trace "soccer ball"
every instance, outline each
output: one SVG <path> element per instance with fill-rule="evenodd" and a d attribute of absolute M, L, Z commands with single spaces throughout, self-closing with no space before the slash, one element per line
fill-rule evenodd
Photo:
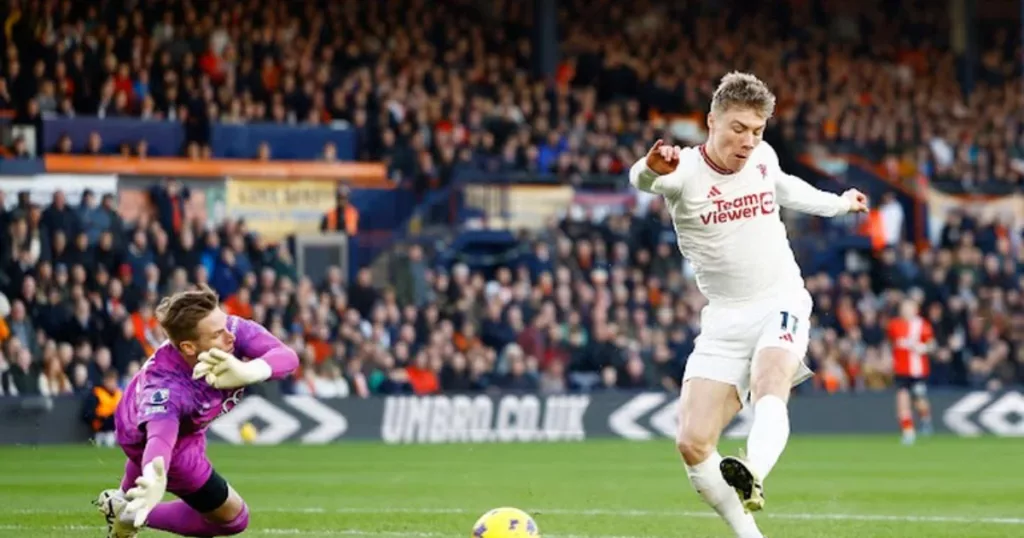
<path fill-rule="evenodd" d="M 241 427 L 239 432 L 241 440 L 246 444 L 253 444 L 257 440 L 259 433 L 256 427 L 250 422 L 246 422 Z"/>
<path fill-rule="evenodd" d="M 539 529 L 531 516 L 519 509 L 508 507 L 492 509 L 479 518 L 473 527 L 472 538 L 517 538 L 540 537 Z"/>

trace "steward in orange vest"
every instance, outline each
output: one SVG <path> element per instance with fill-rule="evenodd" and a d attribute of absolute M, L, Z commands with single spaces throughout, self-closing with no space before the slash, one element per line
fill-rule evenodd
<path fill-rule="evenodd" d="M 345 186 L 340 186 L 337 192 L 335 207 L 327 211 L 321 223 L 321 232 L 334 232 L 338 231 L 343 232 L 349 235 L 354 235 L 358 232 L 359 218 L 359 212 L 349 201 L 349 189 Z"/>
<path fill-rule="evenodd" d="M 115 427 L 114 414 L 122 398 L 122 392 L 118 386 L 118 372 L 112 369 L 105 373 L 102 386 L 95 387 L 86 399 L 83 412 L 83 417 L 90 427 L 94 434 L 94 440 L 97 444 L 105 446 L 115 446 Z"/>

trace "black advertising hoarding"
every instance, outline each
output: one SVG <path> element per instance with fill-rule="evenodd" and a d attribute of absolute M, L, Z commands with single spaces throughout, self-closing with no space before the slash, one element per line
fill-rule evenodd
<path fill-rule="evenodd" d="M 239 406 L 210 425 L 209 438 L 213 442 L 242 443 L 241 426 L 250 422 L 258 432 L 254 442 L 260 444 L 298 443 L 319 444 L 348 441 L 379 441 L 390 444 L 517 442 L 580 442 L 587 439 L 616 438 L 631 440 L 672 439 L 676 427 L 676 397 L 665 392 L 603 392 L 571 395 L 497 394 L 374 397 L 369 399 L 318 399 L 308 396 L 246 397 Z M 790 403 L 791 427 L 793 434 L 864 434 L 897 432 L 892 393 L 795 397 Z M 1024 438 L 1024 394 L 1014 391 L 993 393 L 982 391 L 936 391 L 931 395 L 937 432 L 965 436 L 990 435 Z M 89 431 L 80 419 L 81 402 L 72 398 L 0 398 L 0 444 L 53 444 L 86 442 Z M 751 414 L 746 408 L 726 430 L 725 438 L 743 438 L 749 429 Z"/>

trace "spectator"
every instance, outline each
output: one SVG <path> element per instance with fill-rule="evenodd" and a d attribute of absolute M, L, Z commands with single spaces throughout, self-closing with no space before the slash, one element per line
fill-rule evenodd
<path fill-rule="evenodd" d="M 500 383 L 501 388 L 508 390 L 521 391 L 534 391 L 539 387 L 535 376 L 536 370 L 536 359 L 532 357 L 525 357 L 520 349 L 516 349 L 508 359 L 509 366 L 508 371 Z"/>
<path fill-rule="evenodd" d="M 152 251 L 149 247 L 149 241 L 147 233 L 142 230 L 136 230 L 131 242 L 128 246 L 125 261 L 132 275 L 133 280 L 143 279 L 145 275 L 146 267 L 154 263 L 155 259 Z"/>
<path fill-rule="evenodd" d="M 140 341 L 136 336 L 135 331 L 135 322 L 131 319 L 125 319 L 120 326 L 120 333 L 114 340 L 111 348 L 112 360 L 112 364 L 115 369 L 123 374 L 127 373 L 132 363 L 141 364 L 145 359 L 147 355 Z"/>
<path fill-rule="evenodd" d="M 187 203 L 191 195 L 189 189 L 180 185 L 178 181 L 170 179 L 150 188 L 150 196 L 160 220 L 161 228 L 173 237 L 179 237 L 184 229 L 187 216 Z"/>
<path fill-rule="evenodd" d="M 75 153 L 73 145 L 73 141 L 69 135 L 63 134 L 59 139 L 53 152 L 62 155 L 71 155 Z"/>
<path fill-rule="evenodd" d="M 426 302 L 428 289 L 427 274 L 427 266 L 422 247 L 413 243 L 408 248 L 406 256 L 397 259 L 394 271 L 397 282 L 396 294 L 398 301 L 402 304 L 422 305 Z"/>
<path fill-rule="evenodd" d="M 44 356 L 41 392 L 43 396 L 64 396 L 74 394 L 74 389 L 70 380 L 65 373 L 59 358 L 56 354 L 56 349 L 52 347 L 54 353 Z"/>
<path fill-rule="evenodd" d="M 81 202 L 77 209 L 77 220 L 80 224 L 81 228 L 79 231 L 86 233 L 89 240 L 89 244 L 94 244 L 98 242 L 100 234 L 104 231 L 108 230 L 110 226 L 109 218 L 105 213 L 104 208 L 101 208 L 97 200 L 94 191 L 87 189 L 83 192 Z"/>
<path fill-rule="evenodd" d="M 53 196 L 53 203 L 43 212 L 40 224 L 40 228 L 47 237 L 60 232 L 66 237 L 74 236 L 77 232 L 81 225 L 78 219 L 78 215 L 67 205 L 65 194 L 61 191 L 56 191 Z"/>
<path fill-rule="evenodd" d="M 331 362 L 326 362 L 314 366 L 303 373 L 302 381 L 296 384 L 296 392 L 320 398 L 341 398 L 350 396 L 350 389 L 347 380 L 341 374 L 337 365 Z"/>
<path fill-rule="evenodd" d="M 270 161 L 272 157 L 271 149 L 270 145 L 266 142 L 261 142 L 258 147 L 256 155 L 254 156 L 256 160 L 264 162 Z"/>
<path fill-rule="evenodd" d="M 666 130 L 672 143 L 699 142 L 709 93 L 723 65 L 752 66 L 781 96 L 776 123 L 787 152 L 821 149 L 879 162 L 895 182 L 924 177 L 953 192 L 1020 187 L 1023 152 L 1012 104 L 1020 76 L 1013 37 L 1002 36 L 1002 51 L 980 68 L 978 89 L 969 94 L 957 84 L 949 47 L 919 39 L 946 24 L 940 4 L 921 3 L 912 16 L 880 2 L 864 2 L 860 19 L 832 12 L 830 6 L 703 10 L 687 3 L 651 3 L 660 16 L 644 17 L 647 4 L 628 10 L 570 0 L 564 10 L 581 15 L 561 33 L 561 63 L 550 82 L 532 75 L 532 3 L 505 3 L 498 14 L 505 24 L 491 32 L 476 11 L 445 2 L 427 7 L 403 1 L 345 16 L 346 3 L 332 0 L 316 6 L 272 0 L 264 6 L 288 29 L 258 43 L 261 27 L 231 16 L 238 3 L 193 3 L 174 13 L 140 3 L 132 41 L 109 51 L 28 38 L 27 20 L 14 21 L 10 50 L 18 55 L 0 79 L 0 105 L 19 106 L 22 121 L 37 122 L 43 109 L 66 115 L 133 116 L 182 122 L 187 133 L 186 154 L 195 159 L 208 158 L 211 122 L 347 123 L 357 136 L 356 157 L 382 160 L 392 175 L 420 194 L 451 184 L 456 176 L 497 173 L 510 180 L 528 173 L 574 184 L 607 176 L 621 182 L 621 172 Z M 444 242 L 410 246 L 391 268 L 363 265 L 354 280 L 333 269 L 324 283 L 301 281 L 287 244 L 269 247 L 236 222 L 202 222 L 192 213 L 189 188 L 169 178 L 150 190 L 156 218 L 122 223 L 110 194 L 96 211 L 90 193 L 74 211 L 59 192 L 47 208 L 32 208 L 27 196 L 0 221 L 0 287 L 14 302 L 8 320 L 8 363 L 27 352 L 38 361 L 59 341 L 88 341 L 75 358 L 59 345 L 57 355 L 76 393 L 86 391 L 111 369 L 128 376 L 163 338 L 151 314 L 155 297 L 201 282 L 214 284 L 232 312 L 253 318 L 311 357 L 303 379 L 354 396 L 504 388 L 557 392 L 606 388 L 662 388 L 675 392 L 698 331 L 702 300 L 678 254 L 670 215 L 661 200 L 645 200 L 618 215 L 601 215 L 574 205 L 566 217 L 525 236 L 530 254 L 450 263 Z M 875 390 L 891 383 L 882 331 L 895 303 L 909 295 L 921 302 L 936 326 L 935 383 L 989 388 L 1024 382 L 1019 228 L 967 213 L 950 218 L 937 245 L 921 250 L 906 244 L 906 229 L 897 217 L 871 267 L 807 275 L 816 306 L 810 359 L 819 374 L 803 391 Z M 366 227 L 343 186 L 320 228 L 354 235 Z M 806 32 L 798 46 L 778 46 L 780 32 L 832 22 L 843 28 L 886 22 L 875 32 Z M 678 19 L 709 29 L 728 24 L 742 40 L 716 32 L 675 32 Z M 108 152 L 97 132 L 82 149 L 61 141 L 59 151 Z M 46 4 L 38 12 L 39 23 L 61 29 L 54 5 Z M 102 18 L 85 26 L 86 40 L 111 32 Z M 121 141 L 127 154 L 147 155 L 146 141 Z M 349 151 L 327 143 L 321 150 L 327 163 Z M 207 31 L 184 27 L 207 18 L 226 22 Z M 880 209 L 899 216 L 902 207 L 887 196 Z M 418 24 L 396 30 L 390 21 L 409 19 Z M 260 158 L 273 159 L 269 144 L 260 144 Z M 387 53 L 374 42 L 403 43 Z M 997 31 L 983 48 L 1000 48 Z M 373 282 L 386 272 L 388 288 Z"/>
<path fill-rule="evenodd" d="M 142 347 L 145 356 L 150 356 L 160 344 L 162 340 L 162 331 L 153 313 L 154 306 L 145 303 L 141 310 L 132 314 L 131 318 L 134 330 L 133 331 L 136 339 Z"/>
<path fill-rule="evenodd" d="M 235 315 L 247 319 L 253 319 L 253 306 L 251 302 L 251 290 L 246 287 L 241 287 L 236 294 L 231 295 L 224 303 L 224 309 L 230 315 Z"/>
<path fill-rule="evenodd" d="M 29 159 L 35 157 L 29 150 L 26 140 L 21 136 L 15 137 L 11 146 L 9 149 L 5 148 L 5 153 L 4 157 L 16 159 Z"/>
<path fill-rule="evenodd" d="M 92 132 L 89 136 L 83 154 L 89 156 L 99 156 L 104 154 L 103 142 L 101 135 L 97 132 Z"/>
<path fill-rule="evenodd" d="M 405 368 L 405 378 L 415 393 L 421 395 L 437 392 L 440 388 L 440 384 L 433 363 L 438 359 L 425 351 L 417 353 L 413 362 Z"/>
<path fill-rule="evenodd" d="M 331 209 L 326 213 L 321 222 L 320 230 L 324 232 L 340 231 L 352 235 L 357 234 L 359 229 L 359 212 L 349 201 L 349 189 L 346 185 L 338 188 L 335 207 Z"/>
<path fill-rule="evenodd" d="M 29 347 L 31 353 L 35 340 L 35 328 L 32 319 L 28 317 L 24 303 L 19 300 L 15 300 L 12 305 L 9 317 L 7 319 L 7 325 L 11 338 Z"/>
<path fill-rule="evenodd" d="M 544 394 L 561 394 L 567 391 L 565 366 L 562 362 L 556 361 L 551 363 L 548 367 L 544 369 L 540 376 L 538 384 L 538 390 Z"/>
<path fill-rule="evenodd" d="M 332 163 L 339 162 L 337 151 L 337 147 L 333 142 L 329 142 L 324 145 L 323 151 L 321 156 L 321 160 L 325 162 Z"/>
<path fill-rule="evenodd" d="M 37 364 L 33 362 L 33 357 L 29 349 L 21 346 L 15 338 L 9 341 L 7 355 L 15 357 L 14 363 L 0 376 L 0 385 L 3 393 L 9 396 L 38 396 L 43 394 L 45 380 L 40 372 Z"/>
<path fill-rule="evenodd" d="M 112 364 L 112 358 L 109 350 L 105 347 L 95 348 L 95 354 L 93 360 L 88 366 L 89 372 L 89 380 L 92 386 L 102 386 L 107 378 L 112 376 L 116 385 L 118 375 Z M 83 362 L 91 354 L 93 347 L 86 342 L 79 347 L 83 350 Z"/>
<path fill-rule="evenodd" d="M 107 371 L 102 378 L 102 382 L 98 383 L 83 403 L 83 418 L 93 433 L 93 440 L 98 446 L 111 447 L 116 446 L 114 412 L 122 397 L 122 392 L 118 386 L 118 374 L 114 371 Z"/>
<path fill-rule="evenodd" d="M 95 345 L 99 342 L 103 334 L 103 327 L 98 319 L 94 316 L 90 305 L 86 299 L 82 298 L 74 303 L 72 316 L 68 319 L 63 327 L 58 341 L 70 343 L 74 345 L 85 342 Z"/>

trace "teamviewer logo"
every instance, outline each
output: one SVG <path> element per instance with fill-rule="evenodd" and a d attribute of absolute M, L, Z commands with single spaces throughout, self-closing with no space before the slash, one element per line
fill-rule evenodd
<path fill-rule="evenodd" d="M 772 191 L 748 194 L 728 200 L 715 199 L 711 200 L 712 210 L 700 216 L 703 225 L 722 224 L 734 221 L 752 219 L 764 215 L 769 215 L 775 213 L 775 196 Z"/>

